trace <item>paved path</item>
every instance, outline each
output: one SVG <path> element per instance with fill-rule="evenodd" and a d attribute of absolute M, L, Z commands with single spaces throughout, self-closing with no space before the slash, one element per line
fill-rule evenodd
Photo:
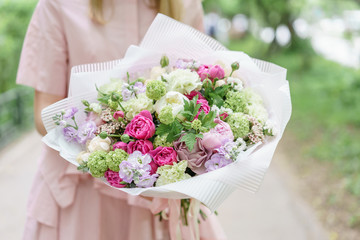
<path fill-rule="evenodd" d="M 224 202 L 218 211 L 220 220 L 230 240 L 324 240 L 328 238 L 320 223 L 317 220 L 311 208 L 298 197 L 295 185 L 296 179 L 290 174 L 291 170 L 284 164 L 285 158 L 280 147 L 265 178 L 263 185 L 258 193 L 254 195 L 243 191 L 236 191 Z M 36 159 L 40 156 L 40 149 L 39 144 L 40 138 L 38 134 L 34 132 L 30 132 L 17 142 L 9 146 L 0 153 L 0 187 L 1 191 L 0 204 L 0 227 L 1 239 L 12 240 L 21 239 L 22 232 L 25 219 L 25 213 L 27 197 L 30 190 L 31 184 L 37 165 Z"/>

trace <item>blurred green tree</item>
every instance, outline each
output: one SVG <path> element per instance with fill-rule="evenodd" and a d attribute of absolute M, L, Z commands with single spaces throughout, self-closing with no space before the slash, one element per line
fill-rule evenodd
<path fill-rule="evenodd" d="M 15 86 L 15 80 L 22 46 L 28 24 L 37 1 L 33 0 L 18 0 L 14 1 L 6 0 L 0 0 L 0 14 L 1 18 L 0 23 L 0 93 L 4 92 L 9 89 Z"/>

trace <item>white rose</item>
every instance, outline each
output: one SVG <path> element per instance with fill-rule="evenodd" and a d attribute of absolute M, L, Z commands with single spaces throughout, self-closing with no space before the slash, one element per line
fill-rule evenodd
<path fill-rule="evenodd" d="M 154 106 L 155 111 L 156 111 L 159 115 L 162 108 L 168 105 L 171 105 L 173 114 L 175 116 L 181 111 L 184 109 L 184 100 L 188 101 L 188 99 L 182 94 L 178 92 L 173 91 L 169 91 L 171 92 L 165 93 L 167 94 L 160 99 L 159 99 Z"/>
<path fill-rule="evenodd" d="M 87 162 L 88 160 L 88 158 L 90 154 L 91 153 L 83 151 L 81 152 L 77 155 L 76 161 L 80 164 L 84 163 L 82 162 Z"/>
<path fill-rule="evenodd" d="M 89 108 L 93 110 L 92 111 L 98 114 L 101 114 L 102 110 L 100 105 L 97 103 L 91 103 L 89 107 L 91 107 Z"/>
<path fill-rule="evenodd" d="M 192 91 L 201 89 L 202 83 L 197 73 L 192 71 L 188 69 L 178 69 L 176 70 L 171 72 L 171 73 L 163 75 L 165 79 L 166 79 L 168 84 L 167 89 L 169 91 L 174 91 L 179 92 L 183 94 L 188 94 Z"/>
<path fill-rule="evenodd" d="M 161 68 L 160 66 L 155 66 L 157 67 L 153 67 L 151 70 L 150 75 L 150 79 L 157 80 L 160 76 L 166 72 L 165 68 Z"/>
<path fill-rule="evenodd" d="M 111 141 L 108 137 L 104 139 L 103 139 L 98 136 L 97 136 L 91 140 L 88 145 L 87 148 L 88 149 L 90 153 L 96 151 L 100 150 L 103 151 L 108 152 L 110 151 L 110 147 Z"/>

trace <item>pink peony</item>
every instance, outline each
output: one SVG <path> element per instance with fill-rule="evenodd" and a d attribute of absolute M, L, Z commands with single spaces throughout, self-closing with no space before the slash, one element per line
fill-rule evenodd
<path fill-rule="evenodd" d="M 196 91 L 194 91 L 190 92 L 190 93 L 186 95 L 185 93 L 185 96 L 190 100 L 192 100 L 197 94 L 198 98 L 199 99 L 204 99 L 206 98 L 202 96 L 200 92 Z"/>
<path fill-rule="evenodd" d="M 154 161 L 158 166 L 171 165 L 174 163 L 172 162 L 177 162 L 177 154 L 175 150 L 171 147 L 166 147 L 160 146 L 156 148 L 156 149 L 149 152 Z"/>
<path fill-rule="evenodd" d="M 207 114 L 210 112 L 210 107 L 207 100 L 205 99 L 198 99 L 197 102 L 197 104 L 200 104 L 201 106 L 196 116 L 195 115 L 195 119 L 197 119 L 201 112 L 202 111 L 204 111 L 206 115 Z"/>
<path fill-rule="evenodd" d="M 113 146 L 113 151 L 116 149 L 121 149 L 125 151 L 126 153 L 127 151 L 128 145 L 126 143 L 119 141 L 121 142 L 117 142 L 114 144 L 113 144 L 112 148 Z"/>
<path fill-rule="evenodd" d="M 124 112 L 122 111 L 117 111 L 113 114 L 113 118 L 117 120 L 120 118 L 124 118 Z"/>
<path fill-rule="evenodd" d="M 218 148 L 222 146 L 225 142 L 234 140 L 234 137 L 230 127 L 227 123 L 217 118 L 213 121 L 218 124 L 212 129 L 208 132 L 204 133 L 202 141 L 203 145 L 207 150 L 212 151 L 216 148 Z"/>
<path fill-rule="evenodd" d="M 154 135 L 155 131 L 155 126 L 152 120 L 153 120 L 151 114 L 148 110 L 143 110 L 131 120 L 131 122 L 126 126 L 125 133 L 126 134 L 137 139 L 148 139 L 152 137 Z"/>
<path fill-rule="evenodd" d="M 228 117 L 228 113 L 225 112 L 219 115 L 221 118 L 221 120 L 224 120 Z"/>
<path fill-rule="evenodd" d="M 202 65 L 198 68 L 197 72 L 202 81 L 208 77 L 209 73 L 209 72 L 211 65 Z"/>
<path fill-rule="evenodd" d="M 202 81 L 207 78 L 209 78 L 212 82 L 215 78 L 222 79 L 223 79 L 225 75 L 223 68 L 218 65 L 201 65 L 198 69 L 198 71 L 197 72 Z"/>
<path fill-rule="evenodd" d="M 223 71 L 223 68 L 218 65 L 214 65 L 216 66 L 212 66 L 209 71 L 209 78 L 212 80 L 216 79 L 214 78 L 223 79 L 225 75 L 224 69 Z"/>
<path fill-rule="evenodd" d="M 189 168 L 196 173 L 199 174 L 205 173 L 206 171 L 204 164 L 211 156 L 212 152 L 207 150 L 203 145 L 201 139 L 197 137 L 197 141 L 191 153 L 185 143 L 180 141 L 181 137 L 180 139 L 174 142 L 174 148 L 177 153 L 178 158 L 179 162 L 181 160 L 187 160 Z"/>
<path fill-rule="evenodd" d="M 107 170 L 104 175 L 107 180 L 110 184 L 110 185 L 119 188 L 123 188 L 127 186 L 125 184 L 121 184 L 119 183 L 123 181 L 120 177 L 118 172 L 115 172 L 111 170 Z"/>
<path fill-rule="evenodd" d="M 143 154 L 145 154 L 152 150 L 153 150 L 153 145 L 151 141 L 147 140 L 136 140 L 138 141 L 130 142 L 128 143 L 127 148 L 127 152 L 130 154 L 134 152 L 135 151 L 139 151 Z"/>

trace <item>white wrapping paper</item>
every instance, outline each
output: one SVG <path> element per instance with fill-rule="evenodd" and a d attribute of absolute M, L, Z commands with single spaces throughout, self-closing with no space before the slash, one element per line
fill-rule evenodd
<path fill-rule="evenodd" d="M 77 107 L 81 113 L 84 108 L 80 100 L 84 99 L 95 103 L 97 95 L 95 84 L 99 86 L 107 82 L 112 78 L 125 78 L 127 72 L 134 75 L 141 74 L 146 70 L 157 65 L 162 55 L 166 54 L 170 59 L 170 65 L 174 65 L 177 58 L 194 59 L 206 64 L 214 63 L 220 60 L 228 66 L 236 60 L 240 63 L 239 75 L 244 76 L 247 85 L 261 95 L 268 110 L 270 119 L 276 124 L 278 131 L 277 135 L 260 144 L 254 146 L 238 157 L 237 161 L 223 168 L 179 182 L 158 187 L 147 188 L 117 189 L 133 195 L 139 195 L 175 199 L 192 197 L 199 200 L 206 205 L 213 211 L 236 189 L 240 189 L 252 192 L 257 191 L 269 166 L 277 145 L 283 133 L 291 114 L 291 104 L 289 86 L 286 80 L 286 70 L 274 64 L 251 58 L 242 52 L 230 51 L 216 41 L 192 28 L 167 17 L 159 14 L 154 21 L 145 36 L 140 46 L 130 46 L 124 58 L 110 62 L 78 66 L 73 68 L 70 81 L 69 97 L 46 108 L 42 112 L 42 118 L 48 134 L 42 139 L 46 144 L 59 152 L 62 157 L 73 164 L 78 165 L 75 159 L 82 147 L 73 143 L 67 143 L 60 131 L 53 122 L 52 117 L 64 109 L 71 107 Z M 81 120 L 85 115 L 77 116 L 77 120 Z"/>

